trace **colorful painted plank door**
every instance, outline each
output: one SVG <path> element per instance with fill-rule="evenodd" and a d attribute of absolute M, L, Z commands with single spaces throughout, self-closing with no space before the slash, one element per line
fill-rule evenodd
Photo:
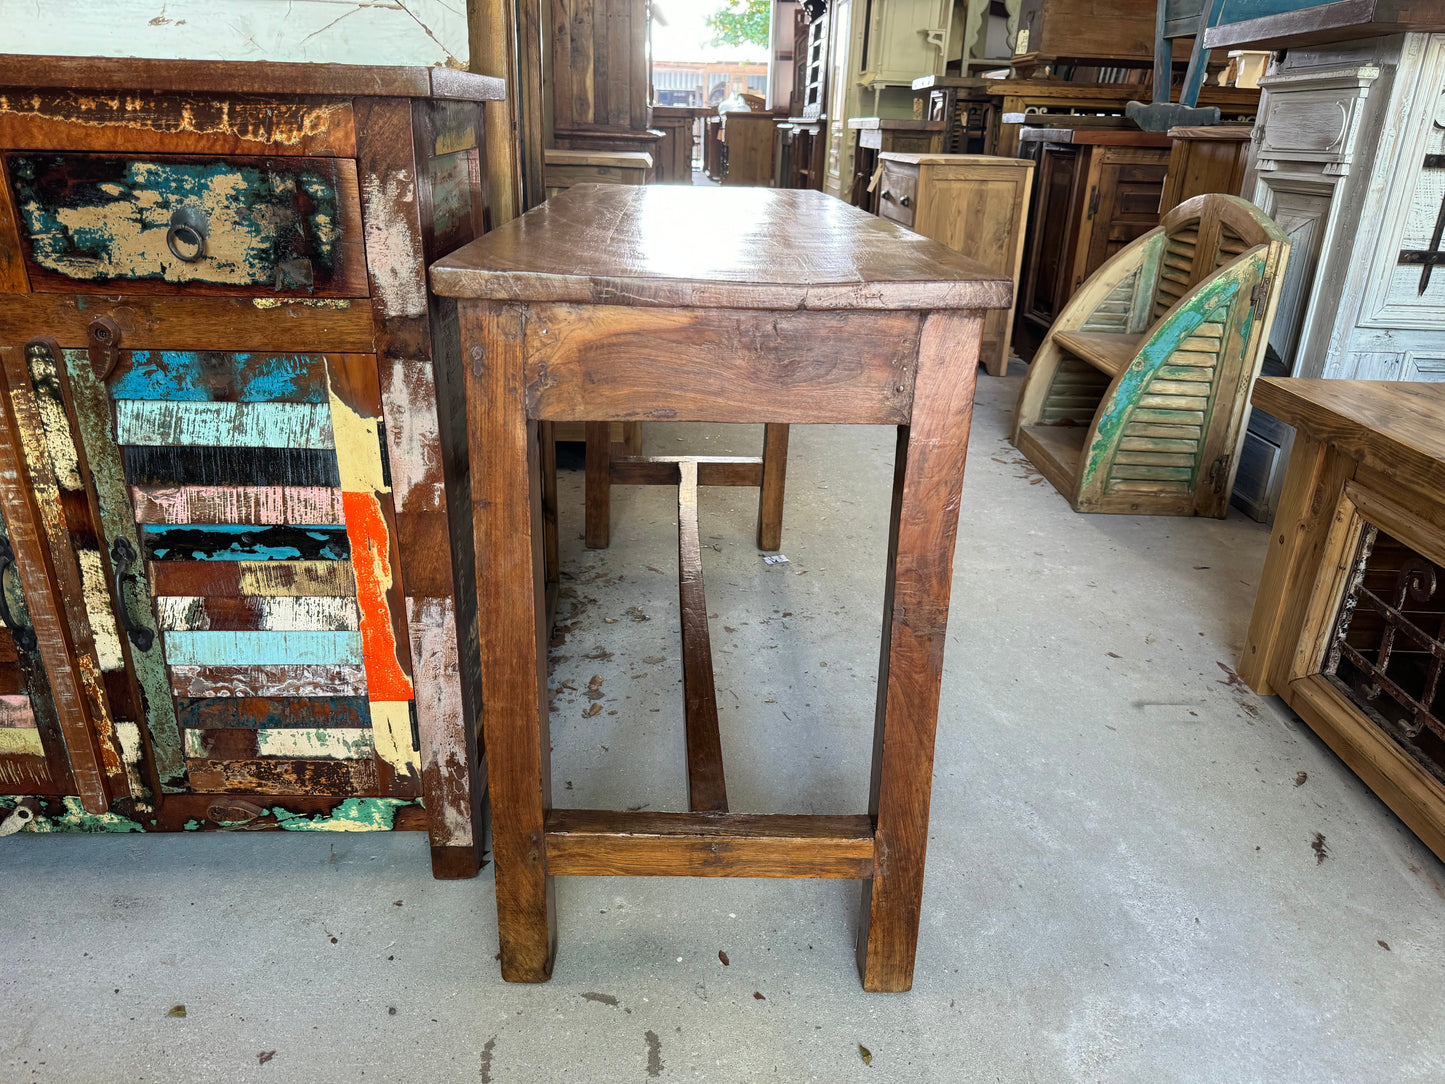
<path fill-rule="evenodd" d="M 202 793 L 416 797 L 421 791 L 409 641 L 405 622 L 378 375 L 372 355 L 137 351 L 125 354 L 102 380 L 84 351 L 65 353 L 70 392 L 95 491 L 101 532 L 111 556 L 128 553 L 124 606 L 155 630 L 148 646 L 131 645 L 138 680 L 161 715 L 150 726 L 173 737 L 185 790 Z"/>

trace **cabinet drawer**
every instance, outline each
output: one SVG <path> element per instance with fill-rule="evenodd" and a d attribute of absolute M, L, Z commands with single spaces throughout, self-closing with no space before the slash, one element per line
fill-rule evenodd
<path fill-rule="evenodd" d="M 879 184 L 879 215 L 912 229 L 915 220 L 918 179 L 918 168 L 885 161 L 883 165 L 883 174 Z"/>
<path fill-rule="evenodd" d="M 368 292 L 355 164 L 348 159 L 260 158 L 119 157 L 75 154 L 14 153 L 6 161 L 32 288 L 44 292 L 73 292 L 77 283 L 124 283 L 128 292 L 161 293 L 198 292 L 364 297 Z"/>

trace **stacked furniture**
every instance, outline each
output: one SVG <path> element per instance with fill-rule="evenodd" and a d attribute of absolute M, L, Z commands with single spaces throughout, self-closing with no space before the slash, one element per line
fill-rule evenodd
<path fill-rule="evenodd" d="M 650 154 L 632 151 L 597 151 L 558 149 L 550 149 L 545 152 L 547 191 L 548 198 L 576 184 L 591 183 L 605 183 L 635 185 L 651 183 L 655 177 L 654 160 Z"/>
<path fill-rule="evenodd" d="M 1207 194 L 1188 201 L 1167 214 L 1160 226 L 1126 248 L 1089 279 L 1059 315 L 1031 365 L 1019 397 L 1013 441 L 1079 512 L 1225 516 L 1234 479 L 1250 385 L 1257 376 L 1281 286 L 1289 245 L 1283 233 L 1254 206 L 1237 197 Z"/>
<path fill-rule="evenodd" d="M 442 353 L 424 265 L 484 231 L 482 101 L 502 96 L 499 81 L 451 70 L 6 56 L 0 91 L 0 497 L 7 535 L 0 576 L 12 566 L 0 640 L 12 731 L 0 745 L 0 794 L 36 796 L 36 819 L 52 830 L 428 829 L 437 876 L 474 875 L 482 843 L 476 630 L 469 541 L 448 529 L 470 515 L 456 357 Z M 13 736 L 18 716 L 35 720 L 23 740 Z"/>
<path fill-rule="evenodd" d="M 949 154 L 991 154 L 997 133 L 997 103 L 987 92 L 987 81 L 979 77 L 941 76 L 926 76 L 914 81 L 913 88 L 928 94 L 926 116 L 930 121 L 945 125 L 940 151 Z"/>
<path fill-rule="evenodd" d="M 983 155 L 926 155 L 885 152 L 880 155 L 881 172 L 876 200 L 879 215 L 941 242 L 1013 283 L 1016 291 L 1022 259 L 1034 165 L 1031 161 Z M 979 359 L 991 376 L 1005 376 L 1010 355 L 1013 303 L 1008 308 L 991 311 L 985 321 Z"/>
<path fill-rule="evenodd" d="M 855 117 L 848 120 L 848 128 L 857 135 L 854 156 L 854 173 L 849 202 L 877 214 L 877 186 L 873 183 L 880 153 L 889 152 L 936 154 L 941 151 L 944 128 L 943 123 L 926 120 L 898 119 L 880 117 Z"/>

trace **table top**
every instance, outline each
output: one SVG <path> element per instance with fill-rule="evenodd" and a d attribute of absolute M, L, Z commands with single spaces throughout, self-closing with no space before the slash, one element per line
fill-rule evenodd
<path fill-rule="evenodd" d="M 1403 476 L 1404 481 L 1432 483 L 1445 489 L 1445 383 L 1283 378 L 1263 378 L 1256 382 L 1252 403 L 1317 441 L 1330 444 L 1376 468 Z"/>
<path fill-rule="evenodd" d="M 431 285 L 442 296 L 522 301 L 705 308 L 922 310 L 1008 308 L 1013 283 L 937 242 L 816 191 L 742 187 L 583 185 L 571 188 L 432 265 Z"/>

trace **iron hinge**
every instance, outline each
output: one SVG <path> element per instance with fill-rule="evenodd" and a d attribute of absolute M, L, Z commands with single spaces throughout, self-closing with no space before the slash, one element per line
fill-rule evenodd
<path fill-rule="evenodd" d="M 1253 288 L 1250 295 L 1250 299 L 1254 312 L 1255 319 L 1261 319 L 1268 301 L 1272 284 L 1272 276 L 1264 276 Z"/>
<path fill-rule="evenodd" d="M 410 700 L 408 704 L 412 746 L 414 752 L 421 752 L 421 742 L 419 728 L 419 722 L 416 704 L 415 700 Z"/>
<path fill-rule="evenodd" d="M 1221 493 L 1228 477 L 1231 455 L 1226 454 L 1214 460 L 1210 467 L 1209 478 L 1210 485 L 1216 493 Z"/>
<path fill-rule="evenodd" d="M 1100 194 L 1097 186 L 1092 186 L 1091 191 L 1088 208 L 1087 219 L 1093 219 L 1098 211 L 1100 203 Z"/>

